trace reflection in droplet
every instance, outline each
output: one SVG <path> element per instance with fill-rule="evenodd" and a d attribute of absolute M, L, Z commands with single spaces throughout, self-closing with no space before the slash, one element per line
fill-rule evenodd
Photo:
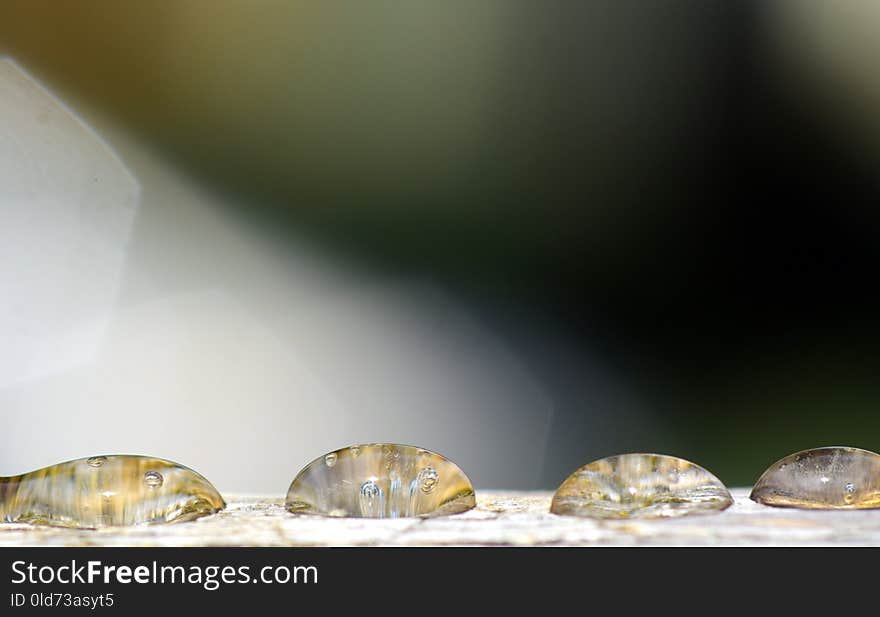
<path fill-rule="evenodd" d="M 224 509 L 225 503 L 215 488 L 203 477 L 191 469 L 166 460 L 142 456 L 114 455 L 73 460 L 17 476 L 0 478 L 0 521 L 84 528 L 93 528 L 186 521 Z"/>
<path fill-rule="evenodd" d="M 428 517 L 462 512 L 475 506 L 475 495 L 471 483 L 461 470 L 452 462 L 438 454 L 415 447 L 395 444 L 369 444 L 350 447 L 335 451 L 336 461 L 331 467 L 326 464 L 326 456 L 317 459 L 301 470 L 291 484 L 287 494 L 286 507 L 290 512 L 326 515 L 337 515 L 342 512 L 351 517 L 390 518 L 415 516 Z"/>
<path fill-rule="evenodd" d="M 731 495 L 716 477 L 701 467 L 683 459 L 667 455 L 635 453 L 608 457 L 579 468 L 562 483 L 554 495 L 550 512 L 565 515 L 598 518 L 657 518 L 716 512 L 729 507 L 733 502 Z"/>
<path fill-rule="evenodd" d="M 372 480 L 369 480 L 361 486 L 360 495 L 360 512 L 362 517 L 367 517 L 372 518 L 381 517 L 384 510 L 384 497 L 382 489 Z M 346 512 L 340 508 L 336 511 Z"/>
<path fill-rule="evenodd" d="M 870 451 L 849 447 L 822 447 L 792 454 L 771 465 L 756 482 L 751 495 L 753 500 L 766 505 L 814 509 L 857 509 L 880 508 L 880 455 Z"/>

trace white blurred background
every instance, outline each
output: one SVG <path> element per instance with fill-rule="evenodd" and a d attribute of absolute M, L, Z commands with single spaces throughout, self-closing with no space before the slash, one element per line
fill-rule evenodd
<path fill-rule="evenodd" d="M 248 231 L 216 208 L 217 200 L 179 177 L 129 141 L 118 140 L 120 159 L 9 61 L 0 64 L 2 140 L 0 297 L 4 299 L 0 330 L 4 361 L 0 397 L 5 423 L 0 467 L 8 474 L 95 453 L 149 453 L 192 465 L 221 486 L 240 491 L 281 493 L 301 465 L 329 450 L 357 442 L 388 441 L 423 445 L 454 457 L 483 484 L 516 486 L 538 481 L 553 404 L 513 354 L 442 290 L 414 281 L 381 280 L 336 265 L 303 246 L 277 247 Z"/>

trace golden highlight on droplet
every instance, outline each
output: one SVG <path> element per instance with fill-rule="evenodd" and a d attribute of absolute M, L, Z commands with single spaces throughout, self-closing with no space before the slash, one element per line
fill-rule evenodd
<path fill-rule="evenodd" d="M 604 458 L 579 468 L 562 483 L 553 496 L 550 511 L 555 514 L 604 519 L 662 518 L 721 511 L 732 505 L 733 500 L 728 490 L 717 478 L 702 467 L 681 458 L 659 454 L 631 453 Z"/>
<path fill-rule="evenodd" d="M 316 459 L 300 471 L 289 487 L 285 505 L 290 512 L 338 517 L 384 518 L 413 517 L 431 517 L 465 512 L 475 506 L 475 492 L 468 478 L 456 464 L 437 453 L 413 446 L 383 443 L 374 443 L 347 447 L 327 454 Z"/>
<path fill-rule="evenodd" d="M 0 521 L 80 528 L 97 528 L 187 521 L 225 509 L 225 502 L 213 485 L 195 471 L 171 461 L 136 455 L 107 455 L 69 461 L 20 475 L 0 478 Z"/>
<path fill-rule="evenodd" d="M 880 508 L 880 455 L 871 451 L 850 447 L 833 446 L 817 448 L 794 453 L 776 462 L 765 471 L 753 487 L 751 499 L 759 503 L 772 506 L 811 509 L 863 509 Z"/>

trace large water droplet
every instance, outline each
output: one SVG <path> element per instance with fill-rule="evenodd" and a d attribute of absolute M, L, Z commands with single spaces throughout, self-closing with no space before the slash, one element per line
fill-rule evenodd
<path fill-rule="evenodd" d="M 751 494 L 752 500 L 770 506 L 818 509 L 853 509 L 880 508 L 880 455 L 870 451 L 849 447 L 822 447 L 792 454 L 771 465 L 756 482 Z"/>
<path fill-rule="evenodd" d="M 325 463 L 327 467 L 332 467 L 336 464 L 337 458 L 337 454 L 334 452 L 326 455 L 324 458 Z"/>
<path fill-rule="evenodd" d="M 328 466 L 324 456 L 304 467 L 292 482 L 287 495 L 286 506 L 291 512 L 327 515 L 337 515 L 342 512 L 351 517 L 389 518 L 414 516 L 427 517 L 462 512 L 475 506 L 474 489 L 465 474 L 451 461 L 438 454 L 411 446 L 392 444 L 365 444 L 334 451 L 337 458 L 334 465 Z"/>
<path fill-rule="evenodd" d="M 550 511 L 557 514 L 597 518 L 660 518 L 705 513 L 723 510 L 733 503 L 730 493 L 716 477 L 698 465 L 677 457 L 654 454 L 635 453 L 608 457 L 579 468 L 560 485 L 553 497 Z"/>
<path fill-rule="evenodd" d="M 87 528 L 175 522 L 189 520 L 216 512 L 226 505 L 215 488 L 201 475 L 190 469 L 169 461 L 142 456 L 114 455 L 73 460 L 17 476 L 0 478 L 0 521 Z"/>

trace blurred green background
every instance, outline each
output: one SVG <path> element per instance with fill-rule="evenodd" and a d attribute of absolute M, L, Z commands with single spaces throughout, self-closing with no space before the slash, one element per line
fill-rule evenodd
<path fill-rule="evenodd" d="M 102 114 L 160 152 L 176 168 L 226 198 L 220 207 L 276 244 L 307 237 L 334 259 L 379 272 L 428 279 L 457 294 L 518 352 L 554 397 L 556 407 L 541 484 L 551 488 L 570 470 L 599 456 L 632 449 L 671 451 L 704 465 L 732 485 L 750 484 L 771 462 L 797 449 L 834 444 L 880 449 L 877 310 L 879 101 L 880 77 L 870 68 L 880 31 L 871 3 L 711 2 L 665 0 L 661 2 L 325 2 L 193 0 L 155 2 L 0 0 L 0 48 L 70 101 Z M 654 415 L 658 431 L 623 424 L 586 449 L 582 445 L 594 429 L 587 387 L 566 358 L 585 349 Z"/>

